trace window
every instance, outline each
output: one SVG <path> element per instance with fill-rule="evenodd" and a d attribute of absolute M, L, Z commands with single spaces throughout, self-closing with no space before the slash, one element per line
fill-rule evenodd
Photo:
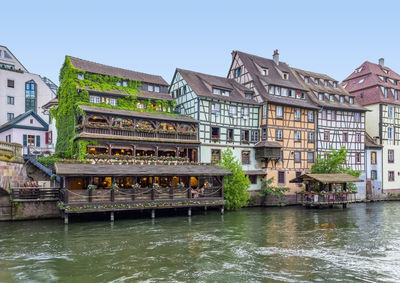
<path fill-rule="evenodd" d="M 121 82 L 119 81 L 117 81 L 116 84 L 116 86 L 121 86 Z"/>
<path fill-rule="evenodd" d="M 262 118 L 266 118 L 267 116 L 267 105 L 263 105 L 262 110 Z"/>
<path fill-rule="evenodd" d="M 388 150 L 388 163 L 394 163 L 394 150 Z"/>
<path fill-rule="evenodd" d="M 314 163 L 314 152 L 308 152 L 307 155 L 307 162 L 310 163 Z"/>
<path fill-rule="evenodd" d="M 372 165 L 376 165 L 377 163 L 377 152 L 373 151 L 371 153 L 371 163 Z"/>
<path fill-rule="evenodd" d="M 254 142 L 258 142 L 259 140 L 259 131 L 257 130 L 252 130 L 251 133 L 251 141 Z"/>
<path fill-rule="evenodd" d="M 377 170 L 371 170 L 371 180 L 377 180 Z"/>
<path fill-rule="evenodd" d="M 361 134 L 360 133 L 356 133 L 355 136 L 355 138 L 356 142 L 360 143 L 361 141 Z"/>
<path fill-rule="evenodd" d="M 28 145 L 33 146 L 35 145 L 35 136 L 33 135 L 28 135 Z"/>
<path fill-rule="evenodd" d="M 32 111 L 36 112 L 36 83 L 32 80 L 25 83 L 25 111 L 34 110 Z"/>
<path fill-rule="evenodd" d="M 101 100 L 99 96 L 96 96 L 90 95 L 90 103 L 95 103 L 97 104 L 101 102 Z"/>
<path fill-rule="evenodd" d="M 14 80 L 7 80 L 7 87 L 12 88 L 14 88 Z"/>
<path fill-rule="evenodd" d="M 361 98 L 363 98 L 363 93 L 361 92 L 359 96 Z"/>
<path fill-rule="evenodd" d="M 276 129 L 276 140 L 283 140 L 283 131 L 280 129 Z"/>
<path fill-rule="evenodd" d="M 362 71 L 363 67 L 360 67 L 354 70 L 356 71 L 353 72 L 357 73 L 360 73 Z"/>
<path fill-rule="evenodd" d="M 214 164 L 218 163 L 220 161 L 221 157 L 221 150 L 217 149 L 211 149 L 211 163 Z"/>
<path fill-rule="evenodd" d="M 295 153 L 294 151 L 294 162 L 296 163 L 300 163 L 301 161 L 301 152 L 296 151 Z"/>
<path fill-rule="evenodd" d="M 30 124 L 33 124 L 33 121 L 35 120 L 31 119 L 30 120 Z"/>
<path fill-rule="evenodd" d="M 128 86 L 128 82 L 127 81 L 123 81 L 122 84 L 123 87 L 127 87 Z"/>
<path fill-rule="evenodd" d="M 148 91 L 153 92 L 154 90 L 154 85 L 149 84 L 148 87 Z"/>
<path fill-rule="evenodd" d="M 394 89 L 392 89 L 393 95 L 396 101 L 397 99 L 398 101 L 398 90 Z"/>
<path fill-rule="evenodd" d="M 285 80 L 289 80 L 289 74 L 284 72 L 283 73 L 283 79 Z"/>
<path fill-rule="evenodd" d="M 160 86 L 154 86 L 154 92 L 158 92 L 159 94 L 160 90 Z M 183 91 L 182 94 L 185 94 L 185 91 Z M 184 88 L 185 90 L 185 87 Z"/>
<path fill-rule="evenodd" d="M 324 84 L 327 88 L 329 85 L 329 81 L 328 80 L 324 80 Z"/>
<path fill-rule="evenodd" d="M 241 67 L 237 67 L 239 68 L 234 69 L 234 78 L 236 78 L 240 76 L 241 74 Z"/>
<path fill-rule="evenodd" d="M 336 120 L 336 111 L 332 110 L 331 113 L 331 120 L 334 121 Z"/>
<path fill-rule="evenodd" d="M 296 108 L 294 112 L 294 118 L 296 121 L 300 121 L 301 119 L 301 110 L 298 108 Z"/>
<path fill-rule="evenodd" d="M 7 113 L 7 119 L 8 121 L 14 119 L 14 113 Z"/>
<path fill-rule="evenodd" d="M 137 108 L 140 109 L 144 109 L 145 105 L 142 103 L 137 103 Z"/>
<path fill-rule="evenodd" d="M 261 72 L 263 76 L 268 76 L 269 72 L 267 68 L 266 69 L 262 69 L 262 72 Z"/>
<path fill-rule="evenodd" d="M 348 142 L 348 133 L 346 132 L 345 131 L 342 135 L 342 141 L 344 142 Z"/>
<path fill-rule="evenodd" d="M 356 153 L 355 154 L 355 162 L 357 163 L 361 163 L 361 154 L 362 153 L 358 152 Z"/>
<path fill-rule="evenodd" d="M 281 106 L 276 106 L 276 118 L 283 118 L 283 107 Z"/>
<path fill-rule="evenodd" d="M 212 127 L 211 130 L 211 138 L 214 139 L 219 139 L 220 137 L 220 128 L 216 127 Z"/>
<path fill-rule="evenodd" d="M 251 184 L 257 184 L 257 175 L 248 175 L 249 179 Z"/>
<path fill-rule="evenodd" d="M 314 84 L 317 85 L 319 85 L 319 79 L 315 78 L 314 80 Z"/>
<path fill-rule="evenodd" d="M 328 131 L 324 131 L 323 136 L 323 140 L 326 142 L 328 142 L 330 137 L 330 132 Z"/>
<path fill-rule="evenodd" d="M 335 102 L 334 95 L 331 94 L 329 97 L 330 102 Z"/>
<path fill-rule="evenodd" d="M 230 95 L 230 91 L 217 88 L 213 88 L 213 94 L 225 96 L 229 96 Z"/>
<path fill-rule="evenodd" d="M 229 142 L 233 142 L 234 140 L 234 129 L 228 129 L 227 132 L 227 139 Z"/>
<path fill-rule="evenodd" d="M 388 126 L 387 129 L 387 137 L 389 140 L 393 140 L 394 138 L 394 130 L 393 126 Z"/>
<path fill-rule="evenodd" d="M 249 131 L 247 130 L 241 130 L 241 141 L 247 143 L 249 142 Z"/>
<path fill-rule="evenodd" d="M 337 88 L 337 82 L 333 82 L 333 87 L 336 88 Z"/>
<path fill-rule="evenodd" d="M 388 117 L 389 119 L 393 119 L 394 115 L 394 107 L 389 105 L 388 108 Z"/>
<path fill-rule="evenodd" d="M 342 103 L 346 102 L 345 101 L 345 97 L 344 96 L 340 96 L 339 98 L 339 102 Z"/>
<path fill-rule="evenodd" d="M 267 138 L 267 129 L 266 128 L 262 128 L 262 140 L 266 140 Z"/>
<path fill-rule="evenodd" d="M 241 155 L 242 159 L 242 164 L 245 165 L 250 165 L 250 151 L 242 151 Z"/>
<path fill-rule="evenodd" d="M 212 113 L 218 115 L 220 115 L 221 108 L 221 104 L 217 103 L 214 103 L 211 105 L 212 109 Z"/>
<path fill-rule="evenodd" d="M 272 85 L 268 87 L 270 88 L 268 89 L 269 91 L 268 90 L 269 94 L 275 94 L 275 86 Z"/>
<path fill-rule="evenodd" d="M 360 84 L 364 82 L 364 79 L 360 79 L 358 83 Z"/>
<path fill-rule="evenodd" d="M 314 143 L 315 141 L 315 136 L 314 132 L 308 132 L 308 142 L 310 143 Z"/>
<path fill-rule="evenodd" d="M 245 107 L 243 107 L 242 109 L 241 107 L 241 112 L 242 116 L 244 119 L 248 119 L 249 115 L 249 108 Z"/>
<path fill-rule="evenodd" d="M 324 101 L 324 93 L 319 93 L 318 96 L 319 101 Z"/>
<path fill-rule="evenodd" d="M 361 114 L 359 112 L 355 112 L 357 113 L 354 113 L 354 121 L 356 122 L 360 122 L 361 120 Z"/>
<path fill-rule="evenodd" d="M 110 105 L 115 106 L 119 105 L 118 104 L 117 101 L 118 100 L 114 98 L 110 98 Z"/>
<path fill-rule="evenodd" d="M 388 181 L 394 181 L 395 179 L 394 171 L 388 171 Z"/>
<path fill-rule="evenodd" d="M 314 122 L 314 111 L 310 110 L 308 112 L 308 122 Z"/>
<path fill-rule="evenodd" d="M 81 73 L 78 74 L 78 79 L 81 80 L 85 79 L 84 78 L 84 75 Z"/>
<path fill-rule="evenodd" d="M 6 142 L 12 143 L 10 142 L 12 142 L 11 139 L 11 135 L 7 135 L 6 138 Z"/>
<path fill-rule="evenodd" d="M 354 104 L 354 98 L 352 97 L 349 98 L 349 103 L 352 104 Z"/>
<path fill-rule="evenodd" d="M 322 110 L 321 113 L 321 119 L 326 120 L 327 118 L 327 111 L 326 110 Z"/>
<path fill-rule="evenodd" d="M 250 100 L 253 99 L 253 93 L 245 93 L 245 98 Z"/>
<path fill-rule="evenodd" d="M 7 96 L 7 104 L 14 105 L 14 97 L 12 96 Z"/>
<path fill-rule="evenodd" d="M 296 142 L 300 142 L 301 140 L 301 131 L 295 131 L 294 134 L 294 141 Z"/>
<path fill-rule="evenodd" d="M 284 185 L 285 183 L 285 172 L 283 171 L 278 171 L 278 184 Z"/>
<path fill-rule="evenodd" d="M 229 114 L 232 116 L 237 116 L 237 107 L 235 106 L 229 106 Z"/>
<path fill-rule="evenodd" d="M 306 83 L 309 83 L 309 78 L 310 77 L 306 76 L 305 75 L 304 80 Z"/>
<path fill-rule="evenodd" d="M 388 88 L 384 87 L 382 87 L 383 93 L 385 98 L 388 98 Z"/>

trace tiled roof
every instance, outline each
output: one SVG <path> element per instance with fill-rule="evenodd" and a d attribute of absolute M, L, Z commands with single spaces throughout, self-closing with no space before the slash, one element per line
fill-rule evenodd
<path fill-rule="evenodd" d="M 44 109 L 48 109 L 52 106 L 54 105 L 58 105 L 58 101 L 57 97 L 52 99 L 41 107 Z"/>
<path fill-rule="evenodd" d="M 88 72 L 97 74 L 106 75 L 125 78 L 133 80 L 166 86 L 168 86 L 168 84 L 161 76 L 142 73 L 120 68 L 114 67 L 93 62 L 85 60 L 70 56 L 67 56 L 70 60 L 74 68 L 82 70 Z"/>
<path fill-rule="evenodd" d="M 281 62 L 277 65 L 273 60 L 246 53 L 239 51 L 234 51 L 234 55 L 237 54 L 243 63 L 244 66 L 252 77 L 255 87 L 262 97 L 264 101 L 293 106 L 316 109 L 318 108 L 310 99 L 306 93 L 306 99 L 298 99 L 273 95 L 269 94 L 266 86 L 271 84 L 272 85 L 289 88 L 304 92 L 308 90 L 302 86 L 295 77 L 290 67 L 285 62 Z M 268 68 L 268 76 L 263 76 L 258 68 Z M 281 73 L 288 73 L 289 77 L 288 80 L 283 79 Z"/>
<path fill-rule="evenodd" d="M 336 88 L 330 82 L 326 87 L 323 81 L 326 80 L 332 82 L 337 82 L 337 81 L 327 75 L 303 70 L 294 68 L 292 68 L 293 72 L 299 81 L 304 87 L 309 89 L 309 96 L 312 101 L 322 107 L 335 109 L 348 110 L 366 111 L 366 109 L 364 108 L 355 101 L 355 104 L 350 104 L 347 100 L 345 103 L 341 103 L 336 97 L 334 102 L 331 102 L 327 97 L 323 102 L 318 99 L 318 93 L 324 93 L 331 94 L 348 97 L 353 97 L 353 95 L 347 92 L 338 82 Z M 315 85 L 313 80 L 311 78 L 320 80 L 319 84 Z M 306 77 L 310 77 L 309 83 L 306 83 L 303 78 Z"/>
<path fill-rule="evenodd" d="M 43 130 L 47 131 L 48 129 L 48 124 L 36 113 L 32 110 L 30 110 L 26 112 L 17 116 L 1 126 L 0 128 L 0 132 L 3 132 L 11 128 L 20 126 L 16 125 L 17 123 L 21 121 L 27 117 L 31 115 L 43 126 Z M 28 127 L 30 126 L 25 126 Z"/>
<path fill-rule="evenodd" d="M 382 148 L 382 145 L 375 143 L 375 142 L 371 136 L 367 133 L 365 133 L 365 147 L 368 148 Z"/>
<path fill-rule="evenodd" d="M 391 89 L 396 89 L 400 94 L 400 75 L 387 67 L 383 67 L 378 64 L 376 64 L 366 61 L 359 67 L 357 69 L 361 68 L 361 72 L 354 72 L 345 79 L 342 84 L 348 92 L 354 94 L 359 104 L 364 105 L 369 105 L 379 103 L 391 103 L 400 105 L 400 100 L 396 100 L 389 89 L 389 93 L 388 98 L 385 98 L 383 93 L 380 87 L 385 87 Z M 397 85 L 395 85 L 389 80 L 386 82 L 382 81 L 378 76 L 384 77 L 398 81 Z M 383 70 L 390 71 L 387 75 Z M 360 93 L 362 93 L 363 97 L 360 97 Z"/>
<path fill-rule="evenodd" d="M 264 140 L 259 142 L 254 146 L 257 147 L 265 147 L 270 148 L 268 147 L 277 148 L 282 148 L 281 144 L 277 142 L 273 141 L 268 141 Z"/>
<path fill-rule="evenodd" d="M 253 91 L 243 86 L 232 79 L 200 73 L 192 71 L 177 68 L 176 71 L 180 73 L 183 78 L 191 88 L 198 96 L 217 99 L 220 100 L 236 102 L 250 104 L 259 104 L 253 99 L 245 99 L 245 93 L 254 93 Z M 213 93 L 213 87 L 229 90 L 231 95 L 227 96 L 218 95 Z"/>

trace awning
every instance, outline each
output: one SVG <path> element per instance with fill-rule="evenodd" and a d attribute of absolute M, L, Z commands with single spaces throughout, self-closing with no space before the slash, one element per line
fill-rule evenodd
<path fill-rule="evenodd" d="M 327 184 L 333 184 L 331 183 L 340 184 L 351 182 L 363 182 L 363 180 L 348 174 L 304 174 L 300 176 L 293 179 L 288 182 L 293 183 L 301 183 L 304 181 L 315 181 Z"/>
<path fill-rule="evenodd" d="M 261 170 L 248 170 L 250 171 L 245 171 L 245 174 L 248 175 L 267 175 L 267 173 L 265 171 Z"/>
<path fill-rule="evenodd" d="M 116 165 L 94 164 L 83 164 L 61 163 L 55 163 L 56 175 L 61 176 L 200 176 L 198 177 L 207 176 L 219 176 L 230 175 L 231 173 L 221 167 L 214 165 Z"/>

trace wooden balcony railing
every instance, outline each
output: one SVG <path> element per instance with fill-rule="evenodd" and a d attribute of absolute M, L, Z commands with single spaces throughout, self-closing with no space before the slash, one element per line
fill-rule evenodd
<path fill-rule="evenodd" d="M 51 187 L 16 187 L 12 188 L 12 197 L 13 201 L 24 200 L 59 200 L 59 194 L 60 190 L 59 188 Z"/>
<path fill-rule="evenodd" d="M 197 134 L 192 134 L 190 135 L 177 132 L 178 133 L 174 133 L 150 132 L 145 132 L 132 129 L 132 130 L 125 129 L 121 128 L 97 128 L 88 126 L 84 126 L 80 131 L 86 133 L 100 134 L 132 137 L 151 138 L 168 139 L 189 140 L 198 141 Z"/>
<path fill-rule="evenodd" d="M 335 193 L 319 193 L 304 192 L 300 193 L 297 193 L 296 196 L 297 203 L 299 203 L 305 205 L 329 205 L 344 204 L 349 203 L 356 202 L 356 193 L 341 192 Z"/>

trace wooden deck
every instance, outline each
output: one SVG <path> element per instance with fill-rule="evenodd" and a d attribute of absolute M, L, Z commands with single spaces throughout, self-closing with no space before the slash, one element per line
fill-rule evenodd
<path fill-rule="evenodd" d="M 297 193 L 296 195 L 297 203 L 301 204 L 306 207 L 330 207 L 334 206 L 341 205 L 345 207 L 350 203 L 355 203 L 356 201 L 355 193 L 328 193 L 324 194 L 306 193 Z"/>

